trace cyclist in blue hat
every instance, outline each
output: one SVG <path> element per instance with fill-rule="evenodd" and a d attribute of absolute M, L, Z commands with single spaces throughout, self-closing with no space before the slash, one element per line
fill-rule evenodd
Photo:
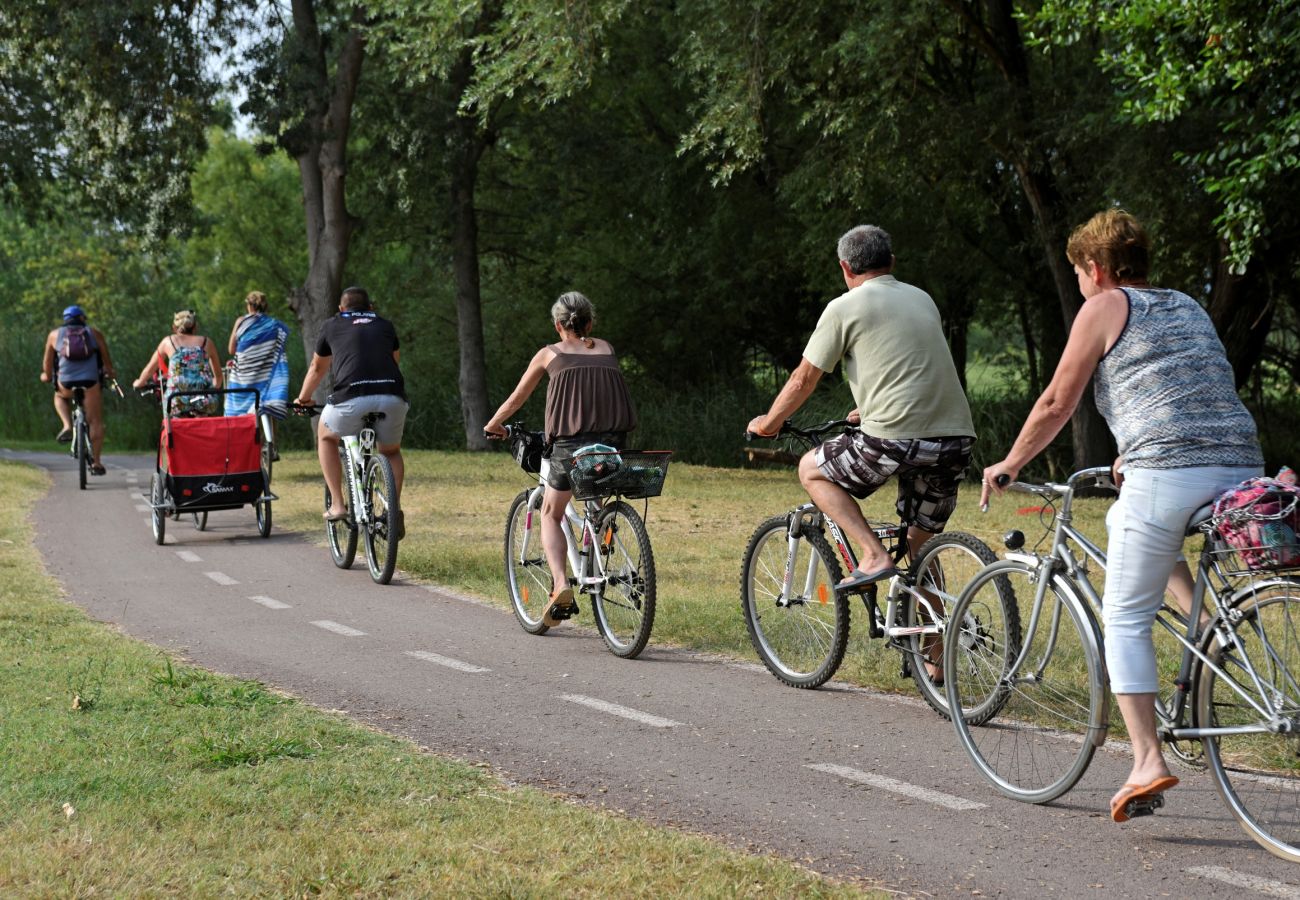
<path fill-rule="evenodd" d="M 62 315 L 63 324 L 49 332 L 44 348 L 41 381 L 55 384 L 54 406 L 63 426 L 56 439 L 64 443 L 72 441 L 71 399 L 73 388 L 85 388 L 84 410 L 90 434 L 93 460 L 90 473 L 103 476 L 106 471 L 100 459 L 104 435 L 103 403 L 101 381 L 114 378 L 114 368 L 106 339 L 99 330 L 88 325 L 84 308 L 74 304 L 64 309 Z"/>

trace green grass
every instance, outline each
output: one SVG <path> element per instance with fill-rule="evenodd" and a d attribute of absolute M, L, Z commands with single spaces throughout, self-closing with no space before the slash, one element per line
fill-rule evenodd
<path fill-rule="evenodd" d="M 834 884 L 778 859 L 742 855 L 706 838 L 655 828 L 527 789 L 509 789 L 477 767 L 437 757 L 249 682 L 197 670 L 95 622 L 60 599 L 58 586 L 42 572 L 23 513 L 42 498 L 48 481 L 35 469 L 0 462 L 0 720 L 0 895 L 11 896 L 569 896 L 857 896 L 855 887 Z M 304 456 L 287 466 L 280 487 L 296 498 L 315 497 Z M 455 515 L 441 523 L 445 536 Z"/>

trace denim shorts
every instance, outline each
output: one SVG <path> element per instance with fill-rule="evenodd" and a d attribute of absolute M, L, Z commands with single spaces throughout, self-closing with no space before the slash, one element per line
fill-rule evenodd
<path fill-rule="evenodd" d="M 548 455 L 544 453 L 544 460 L 550 462 L 545 478 L 547 485 L 558 491 L 572 491 L 572 485 L 569 475 L 570 462 L 575 451 L 590 444 L 604 444 L 621 450 L 626 439 L 626 433 L 607 433 L 588 433 L 555 440 Z"/>
<path fill-rule="evenodd" d="M 363 426 L 363 417 L 367 412 L 382 412 L 385 416 L 378 420 L 374 427 L 378 443 L 382 445 L 400 445 L 409 404 L 399 396 L 383 394 L 357 397 L 338 403 L 329 403 L 321 412 L 320 423 L 331 431 L 340 436 L 359 433 Z"/>

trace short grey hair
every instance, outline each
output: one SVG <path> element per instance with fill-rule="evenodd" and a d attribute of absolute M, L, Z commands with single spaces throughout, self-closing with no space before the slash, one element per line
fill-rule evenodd
<path fill-rule="evenodd" d="M 551 309 L 551 315 L 554 322 L 561 325 L 564 329 L 580 336 L 585 336 L 595 322 L 595 309 L 591 301 L 580 292 L 572 291 L 563 294 L 556 300 Z"/>
<path fill-rule="evenodd" d="M 881 228 L 873 225 L 861 225 L 851 229 L 840 238 L 837 245 L 837 252 L 839 260 L 846 262 L 853 274 L 858 275 L 870 271 L 888 268 L 891 264 L 893 255 L 890 235 Z"/>

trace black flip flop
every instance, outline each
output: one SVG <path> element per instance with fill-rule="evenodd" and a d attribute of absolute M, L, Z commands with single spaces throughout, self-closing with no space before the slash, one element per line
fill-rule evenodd
<path fill-rule="evenodd" d="M 895 566 L 890 565 L 878 571 L 867 573 L 855 570 L 852 576 L 836 585 L 836 590 L 841 592 L 855 590 L 901 574 Z"/>

